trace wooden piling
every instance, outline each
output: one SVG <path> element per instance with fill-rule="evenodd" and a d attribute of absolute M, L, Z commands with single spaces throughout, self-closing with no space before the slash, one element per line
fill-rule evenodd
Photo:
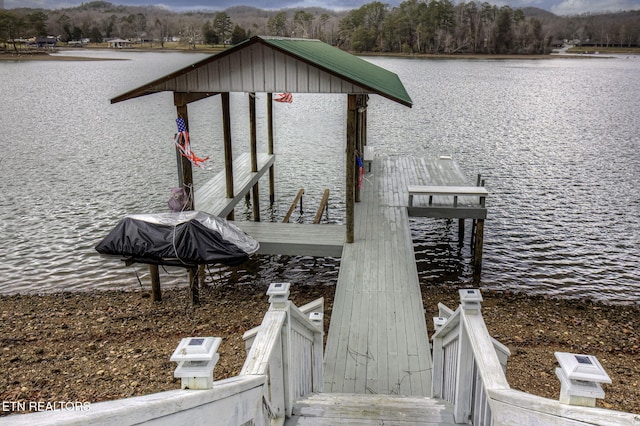
<path fill-rule="evenodd" d="M 322 216 L 322 213 L 327 209 L 328 211 L 328 200 L 330 191 L 327 187 L 324 192 L 320 204 L 313 221 L 314 224 L 319 224 L 321 220 Z"/>
<path fill-rule="evenodd" d="M 151 282 L 151 292 L 152 300 L 158 302 L 162 301 L 160 281 L 158 265 L 150 264 L 149 267 Z"/>
<path fill-rule="evenodd" d="M 189 268 L 189 272 L 190 292 L 193 305 L 194 304 L 199 304 L 199 284 L 198 273 L 197 268 Z"/>
<path fill-rule="evenodd" d="M 226 198 L 234 198 L 233 169 L 233 164 L 232 141 L 230 117 L 230 97 L 228 92 L 223 92 L 221 95 L 223 122 L 224 144 L 225 167 L 226 187 Z M 234 220 L 234 210 L 230 211 L 226 218 L 229 220 Z"/>
<path fill-rule="evenodd" d="M 251 171 L 255 173 L 258 171 L 257 158 L 257 126 L 255 93 L 249 93 L 249 104 L 250 126 Z M 252 193 L 253 201 L 252 205 L 253 209 L 253 217 L 255 222 L 260 222 L 259 185 L 257 181 L 252 189 Z"/>
<path fill-rule="evenodd" d="M 193 182 L 192 165 L 190 160 L 180 154 L 176 146 L 177 155 L 180 156 L 180 168 L 179 172 L 181 177 L 180 180 L 188 201 L 185 210 L 194 210 L 194 197 Z M 187 132 L 189 128 L 188 107 L 187 109 L 188 99 L 185 93 L 174 92 L 174 103 L 176 107 L 177 117 L 184 120 Z"/>
<path fill-rule="evenodd" d="M 268 136 L 268 154 L 273 156 L 274 152 L 274 142 L 273 119 L 273 97 L 272 93 L 267 93 L 267 114 Z M 271 207 L 275 202 L 275 175 L 274 166 L 272 165 L 269 169 L 269 198 Z"/>
<path fill-rule="evenodd" d="M 303 211 L 302 198 L 305 189 L 301 188 L 298 193 L 291 205 L 284 218 L 283 219 L 283 223 L 288 223 L 298 201 L 300 202 L 300 209 L 301 215 Z"/>
<path fill-rule="evenodd" d="M 477 285 L 480 281 L 482 266 L 483 242 L 484 223 L 484 219 L 477 219 L 476 223 L 475 232 L 475 240 L 473 261 L 474 265 L 473 270 L 473 283 Z"/>
<path fill-rule="evenodd" d="M 357 95 L 349 94 L 348 97 L 347 120 L 346 151 L 346 234 L 345 239 L 346 243 L 354 243 L 354 230 L 355 220 L 354 216 L 355 210 L 355 194 L 356 160 L 355 156 L 356 146 L 357 118 Z"/>

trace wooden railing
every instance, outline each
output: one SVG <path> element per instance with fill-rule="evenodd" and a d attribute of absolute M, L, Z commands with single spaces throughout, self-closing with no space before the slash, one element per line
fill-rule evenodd
<path fill-rule="evenodd" d="M 71 410 L 52 411 L 0 417 L 0 425 L 76 425 L 80 424 L 103 425 L 128 425 L 148 423 L 169 424 L 179 424 L 254 425 L 283 425 L 286 415 L 291 415 L 292 407 L 296 399 L 312 392 L 322 392 L 323 358 L 323 298 L 299 308 L 285 298 L 272 298 L 270 306 L 264 317 L 261 325 L 245 334 L 248 352 L 244 366 L 238 376 L 213 382 L 213 388 L 204 390 L 174 390 L 137 397 L 97 403 Z"/>
<path fill-rule="evenodd" d="M 246 341 L 248 354 L 240 376 L 253 375 L 260 375 L 269 377 L 265 394 L 265 401 L 272 418 L 283 418 L 291 415 L 294 401 L 313 392 L 321 392 L 323 380 L 323 337 L 322 324 L 323 300 L 322 298 L 300 308 L 287 301 L 284 305 L 272 304 L 259 327 L 245 333 L 243 337 Z"/>
<path fill-rule="evenodd" d="M 461 290 L 461 305 L 454 311 L 441 304 L 439 306 L 439 318 L 433 318 L 437 328 L 433 336 L 433 397 L 443 399 L 454 405 L 454 416 L 456 423 L 478 425 L 517 425 L 524 424 L 547 425 L 613 425 L 640 426 L 640 416 L 627 413 L 603 409 L 562 404 L 558 401 L 511 389 L 505 376 L 506 362 L 509 355 L 508 349 L 490 336 L 481 313 L 481 297 L 473 300 L 475 296 L 480 296 L 478 290 Z M 466 291 L 476 292 L 468 302 L 464 300 Z"/>

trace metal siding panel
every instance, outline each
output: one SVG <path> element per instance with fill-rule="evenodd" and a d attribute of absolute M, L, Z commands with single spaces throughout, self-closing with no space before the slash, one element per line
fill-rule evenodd
<path fill-rule="evenodd" d="M 285 59 L 285 85 L 286 91 L 295 93 L 298 92 L 296 82 L 297 84 L 297 77 L 296 60 L 287 56 Z"/>
<path fill-rule="evenodd" d="M 275 91 L 283 92 L 287 84 L 287 66 L 286 62 L 281 54 L 276 53 L 274 59 L 276 63 L 275 70 Z"/>
<path fill-rule="evenodd" d="M 208 67 L 205 67 L 198 69 L 197 78 L 197 82 L 196 87 L 197 91 L 207 92 L 205 91 L 207 91 L 208 83 L 207 85 L 208 81 L 209 68 Z"/>
<path fill-rule="evenodd" d="M 321 93 L 321 81 L 322 81 L 319 70 L 314 67 L 308 67 L 308 89 L 310 93 Z"/>
<path fill-rule="evenodd" d="M 229 87 L 231 82 L 231 77 L 229 71 L 229 58 L 224 58 L 223 60 L 217 61 L 211 65 L 215 64 L 215 72 L 210 76 L 211 86 L 215 91 L 224 91 L 220 89 L 224 87 Z"/>
<path fill-rule="evenodd" d="M 229 67 L 230 83 L 227 91 L 234 92 L 242 92 L 243 90 L 241 68 L 241 59 L 240 55 L 234 55 L 229 57 Z"/>
<path fill-rule="evenodd" d="M 309 87 L 309 78 L 308 80 L 309 65 L 299 62 L 298 62 L 295 69 L 296 71 L 296 92 L 302 93 L 302 92 L 306 93 L 310 92 Z"/>
<path fill-rule="evenodd" d="M 255 70 L 252 58 L 255 50 L 253 45 L 252 48 L 246 51 L 242 51 L 241 60 L 241 65 L 242 67 L 240 71 L 241 76 L 242 92 L 251 92 L 256 90 L 254 83 L 254 76 Z"/>
<path fill-rule="evenodd" d="M 254 78 L 254 92 L 264 92 L 266 87 L 265 80 L 266 72 L 264 56 L 265 56 L 266 52 L 264 48 L 260 48 L 255 50 L 253 58 Z"/>
<path fill-rule="evenodd" d="M 263 57 L 262 56 L 264 71 L 264 84 L 265 82 L 264 91 L 267 92 L 275 92 L 277 85 L 276 76 L 278 71 L 274 50 L 265 51 Z"/>

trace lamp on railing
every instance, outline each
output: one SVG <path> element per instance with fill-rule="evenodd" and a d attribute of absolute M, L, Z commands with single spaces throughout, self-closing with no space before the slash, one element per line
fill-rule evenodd
<path fill-rule="evenodd" d="M 313 312 L 309 313 L 309 320 L 321 330 L 323 329 L 323 319 L 324 315 L 323 312 Z"/>
<path fill-rule="evenodd" d="M 468 314 L 476 314 L 480 312 L 481 308 L 481 303 L 483 300 L 481 293 L 478 289 L 460 289 L 459 292 L 462 309 Z"/>
<path fill-rule="evenodd" d="M 441 329 L 446 323 L 447 322 L 447 318 L 443 317 L 433 317 L 434 330 L 437 331 Z"/>
<path fill-rule="evenodd" d="M 178 362 L 178 365 L 174 372 L 174 377 L 181 378 L 181 389 L 211 389 L 213 386 L 213 370 L 219 359 L 219 355 L 217 351 L 222 339 L 219 337 L 188 337 L 182 339 L 169 360 L 173 362 Z"/>
<path fill-rule="evenodd" d="M 560 365 L 556 370 L 556 374 L 561 382 L 561 389 L 559 401 L 564 404 L 585 406 L 590 407 L 595 407 L 596 402 L 596 398 L 604 398 L 605 394 L 601 387 L 600 383 L 611 383 L 611 379 L 595 356 L 591 355 L 583 355 L 560 352 L 555 352 L 555 355 Z"/>
<path fill-rule="evenodd" d="M 270 309 L 282 309 L 286 308 L 288 302 L 290 283 L 271 283 L 266 293 L 269 297 Z"/>

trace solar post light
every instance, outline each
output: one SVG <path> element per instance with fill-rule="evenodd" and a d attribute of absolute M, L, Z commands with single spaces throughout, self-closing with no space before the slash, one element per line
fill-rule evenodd
<path fill-rule="evenodd" d="M 612 383 L 610 378 L 595 356 L 591 355 L 585 355 L 560 352 L 555 352 L 555 355 L 560 365 L 555 371 L 561 383 L 561 389 L 559 401 L 564 404 L 595 407 L 596 402 L 596 398 L 604 398 L 605 394 L 600 383 Z"/>
<path fill-rule="evenodd" d="M 283 309 L 287 307 L 288 299 L 290 293 L 289 290 L 291 283 L 271 283 L 266 293 L 269 297 L 270 309 Z"/>
<path fill-rule="evenodd" d="M 443 317 L 433 317 L 434 330 L 437 331 L 441 329 L 446 323 L 447 322 L 447 318 Z"/>
<path fill-rule="evenodd" d="M 324 316 L 322 312 L 312 312 L 310 313 L 309 314 L 309 319 L 315 326 L 321 330 L 323 329 L 323 316 Z"/>
<path fill-rule="evenodd" d="M 181 389 L 211 389 L 213 386 L 213 370 L 219 359 L 219 355 L 217 351 L 222 339 L 219 337 L 188 337 L 182 339 L 172 355 L 170 361 L 179 363 L 174 372 L 174 378 L 181 378 Z"/>
<path fill-rule="evenodd" d="M 460 300 L 462 305 L 462 309 L 468 314 L 476 314 L 480 312 L 481 308 L 481 303 L 483 300 L 481 293 L 478 289 L 459 289 Z"/>

